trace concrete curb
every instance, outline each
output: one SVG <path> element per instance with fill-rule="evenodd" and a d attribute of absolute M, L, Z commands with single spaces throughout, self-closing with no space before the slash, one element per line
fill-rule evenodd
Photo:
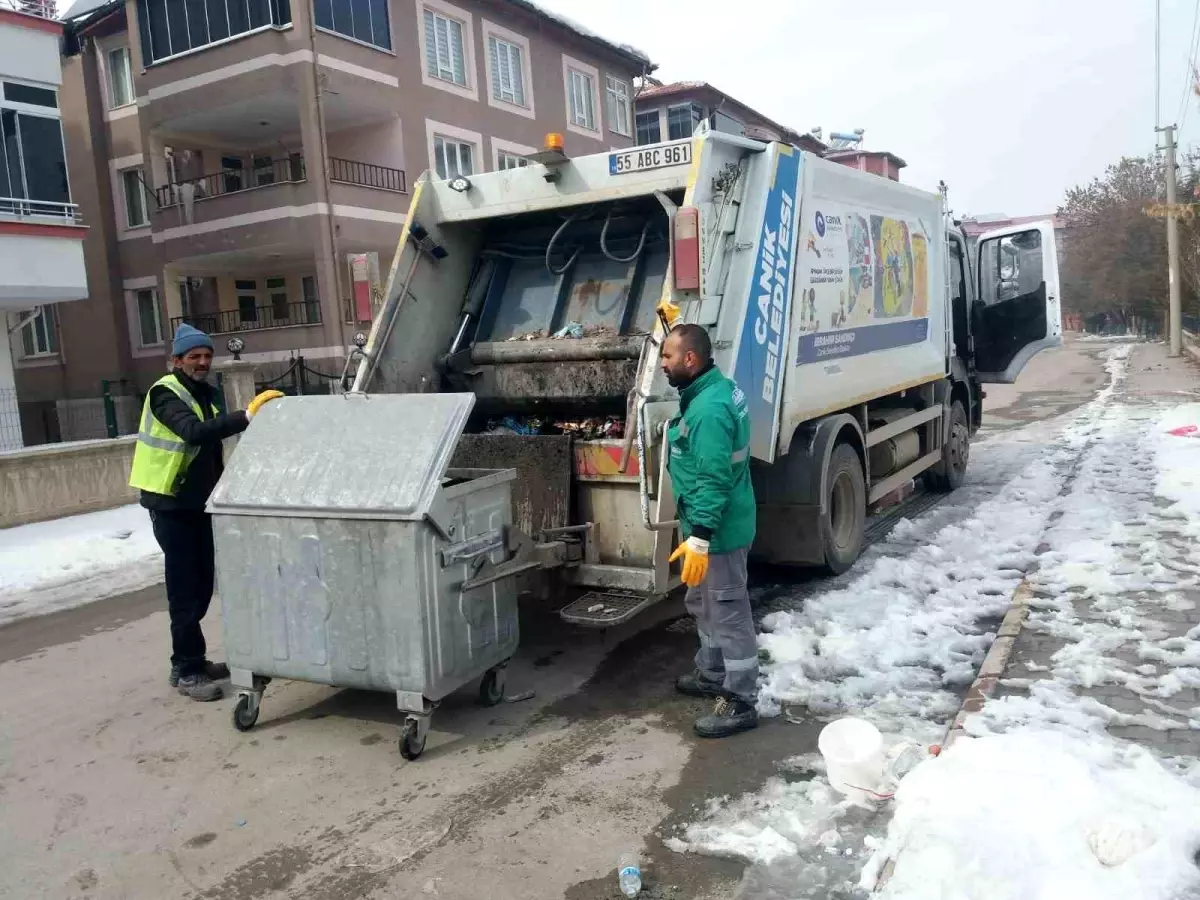
<path fill-rule="evenodd" d="M 1027 581 L 1023 580 L 1014 591 L 1009 608 L 1002 621 L 995 640 L 991 646 L 943 742 L 943 748 L 948 747 L 965 734 L 964 727 L 967 717 L 979 711 L 994 692 L 996 684 L 1006 668 L 1028 613 L 1028 604 L 1033 592 Z"/>

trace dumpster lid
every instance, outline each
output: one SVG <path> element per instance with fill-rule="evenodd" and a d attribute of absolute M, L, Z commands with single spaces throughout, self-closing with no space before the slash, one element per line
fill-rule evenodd
<path fill-rule="evenodd" d="M 429 511 L 476 398 L 470 393 L 439 393 L 431 394 L 355 394 L 282 398 L 264 406 L 243 435 L 209 501 L 209 512 L 226 514 L 419 520 Z"/>

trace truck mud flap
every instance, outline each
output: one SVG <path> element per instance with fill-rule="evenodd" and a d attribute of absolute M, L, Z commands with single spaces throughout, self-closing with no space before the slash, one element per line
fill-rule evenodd
<path fill-rule="evenodd" d="M 451 460 L 451 468 L 515 469 L 519 476 L 512 486 L 514 524 L 526 534 L 535 537 L 544 529 L 565 527 L 570 524 L 573 455 L 571 437 L 555 435 L 468 434 L 461 437 Z"/>

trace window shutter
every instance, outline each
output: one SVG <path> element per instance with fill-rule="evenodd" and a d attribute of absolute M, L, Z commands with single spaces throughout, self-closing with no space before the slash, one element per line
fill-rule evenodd
<path fill-rule="evenodd" d="M 430 75 L 435 77 L 439 76 L 438 59 L 438 47 L 435 23 L 435 18 L 432 12 L 427 9 L 424 12 L 424 22 L 426 41 L 427 71 Z"/>
<path fill-rule="evenodd" d="M 495 37 L 489 37 L 489 43 L 490 63 L 492 68 L 493 90 L 493 95 L 495 99 L 502 99 L 503 83 L 501 74 L 499 44 Z"/>
<path fill-rule="evenodd" d="M 463 37 L 462 24 L 447 19 L 451 59 L 452 64 L 451 69 L 455 83 L 466 85 Z"/>

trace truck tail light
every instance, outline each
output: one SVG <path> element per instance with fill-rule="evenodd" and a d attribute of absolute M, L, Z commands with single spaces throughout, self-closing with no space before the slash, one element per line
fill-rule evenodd
<path fill-rule="evenodd" d="M 696 291 L 700 289 L 700 244 L 699 211 L 696 207 L 690 206 L 678 209 L 674 218 L 673 254 L 674 286 L 676 290 Z"/>

